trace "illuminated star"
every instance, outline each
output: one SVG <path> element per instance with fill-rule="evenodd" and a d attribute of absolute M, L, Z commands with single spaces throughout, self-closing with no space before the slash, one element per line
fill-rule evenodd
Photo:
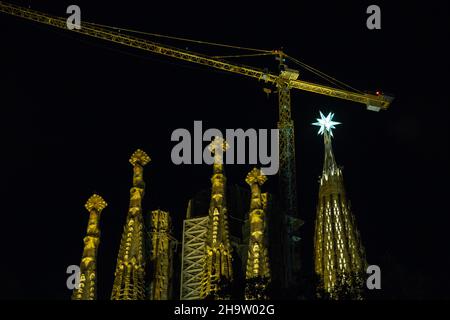
<path fill-rule="evenodd" d="M 332 121 L 334 114 L 332 113 L 329 113 L 326 118 L 321 111 L 320 114 L 321 118 L 315 119 L 318 121 L 312 124 L 320 127 L 318 134 L 324 134 L 325 130 L 329 132 L 331 136 L 333 136 L 332 129 L 335 129 L 335 125 L 342 124 L 339 122 Z"/>

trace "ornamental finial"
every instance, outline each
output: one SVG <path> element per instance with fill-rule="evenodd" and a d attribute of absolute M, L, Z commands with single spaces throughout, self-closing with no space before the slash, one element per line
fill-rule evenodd
<path fill-rule="evenodd" d="M 106 201 L 100 196 L 96 194 L 93 194 L 88 200 L 85 205 L 85 208 L 89 211 L 93 210 L 91 209 L 97 209 L 95 210 L 100 211 L 104 209 L 107 205 Z"/>
<path fill-rule="evenodd" d="M 250 185 L 250 186 L 256 183 L 260 186 L 267 181 L 267 177 L 261 172 L 261 170 L 255 167 L 248 173 L 246 179 L 245 178 L 246 183 Z"/>
<path fill-rule="evenodd" d="M 339 122 L 332 121 L 334 114 L 330 112 L 327 116 L 326 118 L 320 110 L 320 115 L 321 119 L 317 118 L 317 122 L 311 124 L 320 127 L 318 134 L 324 134 L 325 130 L 330 133 L 331 136 L 333 136 L 332 129 L 335 129 L 335 125 L 342 124 Z"/>
<path fill-rule="evenodd" d="M 141 149 L 137 149 L 132 155 L 129 161 L 134 167 L 137 164 L 144 166 L 150 162 L 151 160 L 149 156 L 142 150 Z"/>
<path fill-rule="evenodd" d="M 223 153 L 224 152 L 228 149 L 229 149 L 229 145 L 223 138 L 219 136 L 215 136 L 214 140 L 212 140 L 208 147 L 208 148 L 212 153 L 216 154 L 216 151 L 220 149 Z"/>

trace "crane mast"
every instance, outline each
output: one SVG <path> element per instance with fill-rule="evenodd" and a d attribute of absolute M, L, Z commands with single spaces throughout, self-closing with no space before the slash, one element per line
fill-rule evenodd
<path fill-rule="evenodd" d="M 279 195 L 281 199 L 285 229 L 282 236 L 284 244 L 283 248 L 284 264 L 287 270 L 284 282 L 286 287 L 295 280 L 295 276 L 300 267 L 298 247 L 299 236 L 295 232 L 302 223 L 298 216 L 295 153 L 295 138 L 294 123 L 291 116 L 291 102 L 290 89 L 296 89 L 355 102 L 366 105 L 369 110 L 377 111 L 387 109 L 393 98 L 383 95 L 377 95 L 346 90 L 313 83 L 297 79 L 299 74 L 294 70 L 288 69 L 284 63 L 285 54 L 279 50 L 267 51 L 277 57 L 280 63 L 280 69 L 278 75 L 255 67 L 237 64 L 218 58 L 157 43 L 149 40 L 126 34 L 104 26 L 82 22 L 81 29 L 74 29 L 70 31 L 161 55 L 253 78 L 275 86 L 278 93 L 279 115 L 277 126 L 279 130 L 279 153 L 280 159 L 279 182 Z M 67 30 L 66 19 L 14 5 L 0 2 L 0 11 L 10 15 Z"/>
<path fill-rule="evenodd" d="M 284 280 L 285 286 L 296 281 L 295 276 L 300 268 L 300 254 L 298 246 L 298 241 L 293 241 L 298 238 L 294 234 L 303 222 L 298 217 L 296 176 L 295 153 L 295 136 L 294 123 L 291 117 L 291 100 L 290 89 L 286 81 L 280 80 L 277 86 L 279 110 L 279 120 L 277 124 L 279 131 L 279 155 L 280 159 L 279 178 L 279 191 L 283 211 L 282 218 L 286 229 L 282 236 L 282 247 L 284 264 L 286 269 Z"/>

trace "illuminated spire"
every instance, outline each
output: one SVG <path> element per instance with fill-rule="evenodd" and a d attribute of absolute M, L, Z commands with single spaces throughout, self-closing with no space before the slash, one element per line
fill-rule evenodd
<path fill-rule="evenodd" d="M 118 256 L 111 300 L 142 300 L 146 298 L 144 281 L 145 275 L 144 240 L 144 226 L 142 212 L 142 199 L 144 195 L 145 183 L 143 179 L 143 167 L 150 162 L 150 158 L 143 150 L 137 150 L 131 157 L 129 161 L 133 167 L 133 186 L 130 190 L 130 204 L 126 222 L 123 233 Z"/>
<path fill-rule="evenodd" d="M 251 188 L 251 194 L 249 218 L 250 228 L 250 234 L 248 246 L 246 277 L 247 282 L 245 296 L 246 300 L 256 300 L 267 299 L 267 286 L 270 280 L 270 274 L 266 233 L 266 221 L 267 193 L 261 193 L 260 187 L 266 182 L 267 178 L 259 169 L 255 168 L 248 173 L 245 181 Z"/>
<path fill-rule="evenodd" d="M 320 181 L 319 195 L 315 228 L 314 251 L 315 271 L 320 281 L 318 285 L 318 296 L 325 296 L 332 299 L 362 299 L 362 276 L 365 272 L 366 265 L 364 249 L 361 243 L 354 216 L 351 211 L 350 204 L 346 197 L 342 172 L 336 164 L 333 153 L 331 141 L 332 130 L 337 123 L 332 120 L 334 114 L 330 113 L 326 118 L 321 112 L 321 117 L 314 125 L 320 126 L 319 134 L 323 134 L 325 151 L 323 172 Z"/>
<path fill-rule="evenodd" d="M 232 250 L 229 238 L 228 227 L 228 220 L 226 204 L 226 178 L 223 172 L 223 153 L 228 147 L 227 141 L 220 137 L 215 137 L 209 147 L 210 151 L 214 152 L 214 166 L 213 175 L 211 179 L 212 186 L 209 213 L 208 234 L 206 244 L 206 257 L 205 262 L 201 296 L 204 298 L 221 299 L 228 299 L 229 295 L 226 291 L 232 279 L 232 261 L 231 254 Z"/>
<path fill-rule="evenodd" d="M 334 114 L 330 112 L 326 117 L 320 111 L 320 118 L 316 118 L 317 122 L 311 124 L 320 127 L 318 134 L 323 135 L 324 137 L 325 154 L 322 178 L 321 180 L 328 180 L 329 175 L 337 175 L 341 174 L 341 173 L 335 162 L 334 156 L 331 143 L 331 138 L 333 134 L 332 130 L 335 129 L 335 126 L 342 123 L 333 121 Z"/>
<path fill-rule="evenodd" d="M 97 253 L 100 240 L 100 230 L 99 223 L 101 212 L 107 205 L 107 204 L 100 195 L 94 194 L 88 200 L 85 205 L 85 207 L 89 213 L 89 219 L 87 233 L 84 239 L 84 247 L 81 264 L 80 265 L 80 280 L 78 289 L 74 290 L 72 297 L 73 300 L 96 300 L 97 294 L 96 265 Z"/>

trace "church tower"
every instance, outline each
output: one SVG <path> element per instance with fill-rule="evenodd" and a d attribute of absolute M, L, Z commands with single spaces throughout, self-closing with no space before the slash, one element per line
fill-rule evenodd
<path fill-rule="evenodd" d="M 107 205 L 107 204 L 100 195 L 94 194 L 88 200 L 85 205 L 85 207 L 89 213 L 89 219 L 87 233 L 84 239 L 84 248 L 80 268 L 80 274 L 79 287 L 75 289 L 72 296 L 72 300 L 96 300 L 97 296 L 97 276 L 96 271 L 97 253 L 100 240 L 100 230 L 99 223 L 101 212 Z"/>
<path fill-rule="evenodd" d="M 202 298 L 213 299 L 229 299 L 230 293 L 226 291 L 229 287 L 233 277 L 232 270 L 232 250 L 229 238 L 228 225 L 228 219 L 226 201 L 226 178 L 224 174 L 223 154 L 229 147 L 226 141 L 220 137 L 216 137 L 211 143 L 209 149 L 214 155 L 211 195 L 209 210 L 208 232 L 206 243 L 206 254 L 201 295 Z"/>
<path fill-rule="evenodd" d="M 319 134 L 323 134 L 325 151 L 324 164 L 320 182 L 315 229 L 314 247 L 315 271 L 319 281 L 317 293 L 319 297 L 333 299 L 362 299 L 363 279 L 361 275 L 365 274 L 366 265 L 364 249 L 361 243 L 360 236 L 345 191 L 342 170 L 337 166 L 333 153 L 331 139 L 333 135 L 332 130 L 340 123 L 332 120 L 335 115 L 331 113 L 326 117 L 320 112 L 321 118 L 312 124 L 320 127 Z"/>
<path fill-rule="evenodd" d="M 130 190 L 130 201 L 128 213 L 122 236 L 117 262 L 111 300 L 142 300 L 146 299 L 145 280 L 145 270 L 146 266 L 144 253 L 145 249 L 144 239 L 145 235 L 144 224 L 142 212 L 142 199 L 144 195 L 145 183 L 143 179 L 143 167 L 150 162 L 150 158 L 143 150 L 137 150 L 131 157 L 129 161 L 133 167 L 133 186 Z"/>
<path fill-rule="evenodd" d="M 250 234 L 248 248 L 246 275 L 247 282 L 245 296 L 246 300 L 258 300 L 267 299 L 267 286 L 270 281 L 270 274 L 267 243 L 267 227 L 266 223 L 267 203 L 267 193 L 261 193 L 260 187 L 267 179 L 260 169 L 254 168 L 248 174 L 245 181 L 251 187 L 251 195 L 249 215 L 250 229 Z"/>

